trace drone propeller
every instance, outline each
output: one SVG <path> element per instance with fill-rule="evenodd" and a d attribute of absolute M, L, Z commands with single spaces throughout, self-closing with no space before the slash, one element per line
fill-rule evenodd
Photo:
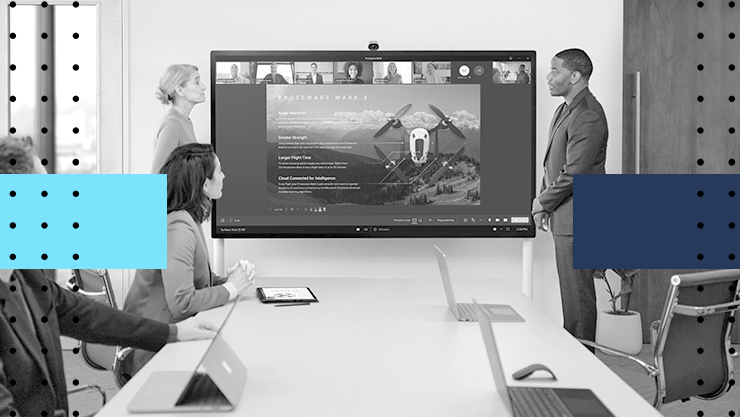
<path fill-rule="evenodd" d="M 376 144 L 375 150 L 378 155 L 384 163 L 387 159 L 389 164 L 385 167 L 390 170 L 389 174 L 392 173 L 396 175 L 402 183 L 409 183 L 408 179 L 403 172 L 399 169 L 401 165 L 407 158 L 407 155 L 395 161 L 390 160 L 390 158 L 382 152 Z"/>
<path fill-rule="evenodd" d="M 464 135 L 457 127 L 453 125 L 451 119 L 445 115 L 442 111 L 435 106 L 431 104 L 429 106 L 432 110 L 441 120 L 442 125 L 448 128 L 456 135 L 462 139 L 466 139 Z"/>
<path fill-rule="evenodd" d="M 442 163 L 442 167 L 432 176 L 431 181 L 432 184 L 437 182 L 447 169 L 451 169 L 451 165 L 464 153 L 465 147 L 461 147 L 449 160 Z"/>
<path fill-rule="evenodd" d="M 400 127 L 400 124 L 395 124 L 400 120 L 398 120 L 413 104 L 408 104 L 402 108 L 383 126 L 378 130 L 374 136 L 376 138 L 382 135 L 392 127 Z"/>

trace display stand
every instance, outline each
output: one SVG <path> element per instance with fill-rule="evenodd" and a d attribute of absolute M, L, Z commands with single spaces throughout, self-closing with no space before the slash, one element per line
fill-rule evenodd
<path fill-rule="evenodd" d="M 533 299 L 533 245 L 534 239 L 522 239 L 522 292 L 531 299 Z M 224 250 L 225 240 L 223 239 L 214 239 L 214 262 L 215 272 L 220 275 L 224 275 L 225 255 Z"/>
<path fill-rule="evenodd" d="M 533 247 L 534 239 L 522 239 L 522 292 L 531 299 L 533 299 Z"/>

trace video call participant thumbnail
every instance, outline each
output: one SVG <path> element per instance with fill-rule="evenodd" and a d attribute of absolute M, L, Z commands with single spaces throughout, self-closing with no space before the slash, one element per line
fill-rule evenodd
<path fill-rule="evenodd" d="M 270 65 L 270 73 L 265 76 L 261 82 L 261 84 L 289 84 L 285 77 L 277 72 L 278 68 L 278 64 L 273 61 Z"/>
<path fill-rule="evenodd" d="M 349 61 L 342 64 L 340 68 L 338 63 L 335 73 L 335 84 L 364 84 L 372 79 L 372 69 L 365 67 L 364 63 L 357 61 Z"/>

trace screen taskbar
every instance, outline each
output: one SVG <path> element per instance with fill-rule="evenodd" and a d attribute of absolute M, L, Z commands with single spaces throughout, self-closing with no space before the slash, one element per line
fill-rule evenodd
<path fill-rule="evenodd" d="M 304 216 L 295 216 L 295 225 L 269 225 L 265 222 L 255 221 L 254 216 L 249 219 L 251 224 L 247 224 L 246 219 L 239 216 L 219 216 L 212 224 L 214 236 L 225 237 L 347 237 L 452 237 L 456 236 L 479 237 L 534 237 L 535 229 L 529 216 L 495 216 L 469 215 L 449 216 L 428 215 L 424 216 L 392 216 L 390 221 L 384 216 L 378 216 L 377 223 L 368 223 L 374 220 L 358 216 L 358 224 L 348 224 L 344 220 L 342 225 L 317 222 L 315 226 L 307 226 Z"/>

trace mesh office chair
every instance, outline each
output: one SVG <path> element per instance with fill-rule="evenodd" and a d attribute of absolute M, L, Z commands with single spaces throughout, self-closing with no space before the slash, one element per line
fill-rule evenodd
<path fill-rule="evenodd" d="M 648 376 L 654 379 L 654 384 L 645 384 L 645 378 L 641 381 L 624 379 L 658 409 L 664 404 L 677 400 L 685 400 L 691 397 L 709 400 L 716 399 L 728 391 L 733 384 L 733 356 L 739 355 L 730 345 L 730 335 L 740 301 L 740 270 L 720 270 L 714 271 L 673 275 L 661 319 L 651 324 L 651 340 L 653 363 L 649 364 L 625 353 L 585 340 L 579 340 L 585 344 L 633 361 L 641 366 Z"/>
<path fill-rule="evenodd" d="M 73 269 L 73 275 L 67 283 L 68 287 L 80 294 L 113 308 L 118 309 L 108 271 L 104 269 Z M 131 377 L 124 374 L 121 369 L 121 362 L 125 360 L 133 349 L 127 347 L 113 346 L 83 342 L 79 343 L 83 359 L 88 365 L 95 369 L 104 370 L 112 370 L 117 384 L 121 388 Z"/>

